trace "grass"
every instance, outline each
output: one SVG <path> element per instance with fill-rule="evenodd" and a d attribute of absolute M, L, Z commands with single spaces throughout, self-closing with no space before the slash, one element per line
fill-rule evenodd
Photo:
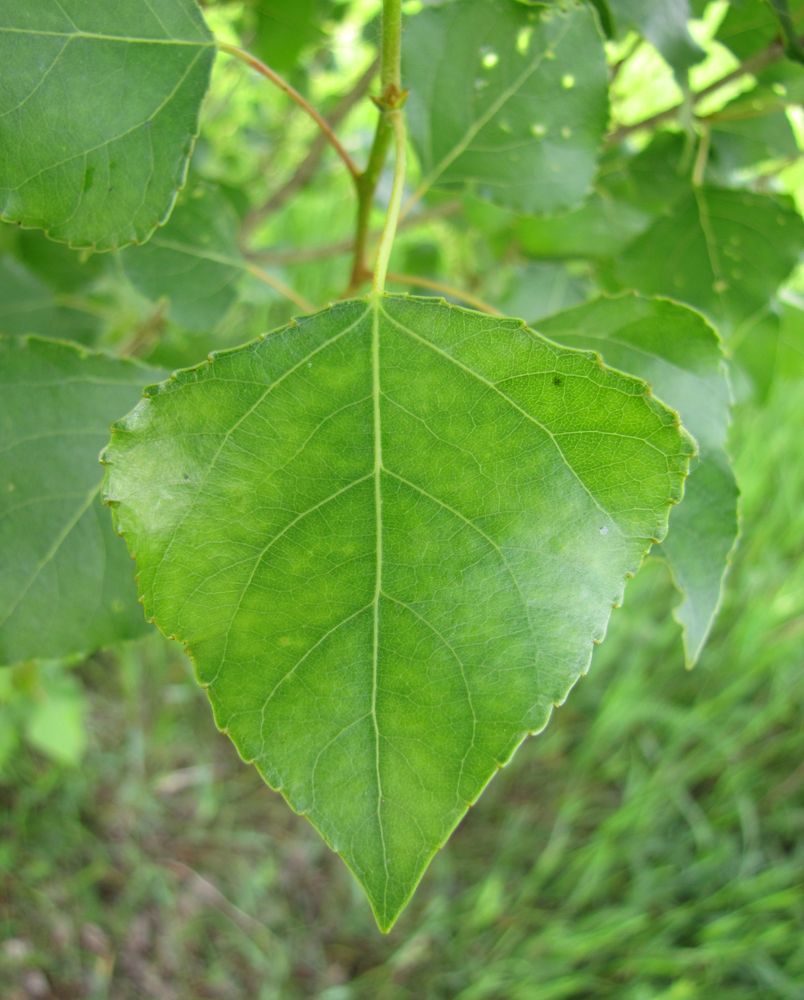
<path fill-rule="evenodd" d="M 80 768 L 56 765 L 33 751 L 16 753 L 0 787 L 2 838 L 0 849 L 0 978 L 3 999 L 54 998 L 185 1000 L 212 998 L 359 1000 L 588 1000 L 652 1000 L 794 998 L 804 997 L 804 786 L 801 661 L 804 626 L 804 504 L 804 470 L 795 455 L 795 427 L 803 424 L 804 400 L 778 390 L 765 411 L 743 407 L 733 437 L 743 492 L 744 535 L 716 632 L 697 670 L 685 673 L 677 630 L 667 611 L 674 597 L 661 564 L 650 562 L 634 582 L 590 671 L 542 736 L 528 742 L 491 786 L 433 865 L 413 903 L 389 937 L 379 935 L 351 878 L 302 819 L 289 813 L 214 729 L 208 708 L 179 652 L 157 640 L 94 658 L 76 669 L 90 700 L 88 748 Z"/>

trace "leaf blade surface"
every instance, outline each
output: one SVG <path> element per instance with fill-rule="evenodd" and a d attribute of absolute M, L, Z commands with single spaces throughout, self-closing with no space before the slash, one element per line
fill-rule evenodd
<path fill-rule="evenodd" d="M 720 606 L 725 576 L 738 533 L 738 490 L 726 446 L 731 398 L 719 337 L 700 314 L 667 300 L 625 296 L 614 299 L 602 298 L 543 320 L 539 325 L 546 334 L 567 346 L 599 350 L 607 364 L 636 374 L 650 384 L 659 397 L 679 411 L 685 426 L 696 438 L 700 451 L 692 463 L 683 502 L 671 512 L 669 535 L 656 552 L 666 560 L 683 598 L 674 615 L 682 628 L 687 665 L 697 662 Z"/>
<path fill-rule="evenodd" d="M 652 539 L 663 535 L 670 504 L 678 500 L 692 447 L 673 413 L 650 398 L 643 383 L 604 369 L 594 356 L 557 347 L 513 320 L 499 320 L 424 299 L 388 296 L 344 303 L 175 376 L 117 426 L 107 453 L 106 498 L 137 560 L 145 609 L 165 632 L 184 640 L 211 699 L 217 722 L 271 785 L 311 821 L 362 882 L 381 928 L 390 928 L 434 855 L 488 781 L 528 733 L 539 730 L 585 668 L 629 573 L 635 572 Z M 642 473 L 635 503 L 632 462 Z"/>
<path fill-rule="evenodd" d="M 98 466 L 98 454 L 107 437 L 111 421 L 133 403 L 158 372 L 135 363 L 85 351 L 71 344 L 37 338 L 0 337 L 0 388 L 3 402 L 0 429 L 0 548 L 4 554 L 0 572 L 0 663 L 7 664 L 30 658 L 60 657 L 94 650 L 108 644 L 142 634 L 147 629 L 137 602 L 131 560 L 117 538 L 99 499 L 102 471 Z"/>
<path fill-rule="evenodd" d="M 528 8 L 505 0 L 459 0 L 423 11 L 407 23 L 403 59 L 403 79 L 410 92 L 407 108 L 411 136 L 422 166 L 421 192 L 435 185 L 468 187 L 484 198 L 524 213 L 556 212 L 575 206 L 589 193 L 607 123 L 607 74 L 602 41 L 594 14 L 585 6 Z"/>
<path fill-rule="evenodd" d="M 24 4 L 0 0 L 0 60 L 6 69 L 0 100 L 0 145 L 6 153 L 0 163 L 0 218 L 44 230 L 54 239 L 78 247 L 104 250 L 146 240 L 169 213 L 176 193 L 183 183 L 214 56 L 214 44 L 196 4 L 186 0 L 171 0 L 157 9 L 146 0 L 123 0 L 114 4 L 87 4 L 77 0 L 32 0 Z"/>

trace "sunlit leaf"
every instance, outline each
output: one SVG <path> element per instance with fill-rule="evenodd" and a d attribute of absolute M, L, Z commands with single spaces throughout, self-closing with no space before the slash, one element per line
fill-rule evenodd
<path fill-rule="evenodd" d="M 344 302 L 234 351 L 224 352 L 156 387 L 116 429 L 104 460 L 109 465 L 105 495 L 137 561 L 145 610 L 164 632 L 185 642 L 221 725 L 243 756 L 315 826 L 361 881 L 382 929 L 392 926 L 434 854 L 493 775 L 528 733 L 539 731 L 589 663 L 593 643 L 603 640 L 609 615 L 653 540 L 664 537 L 670 505 L 679 501 L 692 447 L 675 414 L 651 397 L 642 381 L 605 369 L 595 355 L 559 348 L 518 322 L 453 308 L 433 300 L 388 296 Z"/>

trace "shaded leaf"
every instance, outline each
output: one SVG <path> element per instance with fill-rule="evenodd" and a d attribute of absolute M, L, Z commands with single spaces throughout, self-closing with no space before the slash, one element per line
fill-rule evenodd
<path fill-rule="evenodd" d="M 229 200 L 214 188 L 198 188 L 178 205 L 167 225 L 158 231 L 145 246 L 128 248 L 120 254 L 126 274 L 138 290 L 154 301 L 166 298 L 171 319 L 190 330 L 209 330 L 220 321 L 237 298 L 236 285 L 242 275 L 245 264 L 238 246 L 238 218 Z"/>
<path fill-rule="evenodd" d="M 75 251 L 46 237 L 40 232 L 32 230 L 18 230 L 17 235 L 16 255 L 32 271 L 58 293 L 74 294 L 96 281 L 102 273 L 109 258 L 103 255 Z"/>
<path fill-rule="evenodd" d="M 98 328 L 97 317 L 76 306 L 75 302 L 68 296 L 58 294 L 39 277 L 31 272 L 22 262 L 7 255 L 0 258 L 0 334 L 36 334 L 61 337 L 86 343 L 93 341 Z"/>
<path fill-rule="evenodd" d="M 113 4 L 90 4 L 80 0 L 0 0 L 0 63 L 4 69 L 0 103 L 0 218 L 45 230 L 52 238 L 77 246 L 102 250 L 146 240 L 170 211 L 175 194 L 183 182 L 214 55 L 214 43 L 193 0 L 168 0 L 156 6 L 146 0 L 118 0 Z"/>
<path fill-rule="evenodd" d="M 324 21 L 338 10 L 331 0 L 294 0 L 290 3 L 285 0 L 250 0 L 246 7 L 250 11 L 254 37 L 253 50 L 273 68 L 281 73 L 289 73 L 298 68 L 299 58 L 305 50 L 324 41 L 325 37 L 323 26 Z"/>
<path fill-rule="evenodd" d="M 594 194 L 582 206 L 564 214 L 540 217 L 519 217 L 514 226 L 514 232 L 524 251 L 529 255 L 537 257 L 607 257 L 618 253 L 650 224 L 651 217 L 646 211 L 610 197 Z"/>
<path fill-rule="evenodd" d="M 736 175 L 768 160 L 791 159 L 798 156 L 798 145 L 783 103 L 778 96 L 771 94 L 763 102 L 753 90 L 749 97 L 729 104 L 717 116 L 711 127 L 711 147 L 708 167 L 710 178 L 714 174 L 728 182 Z"/>
<path fill-rule="evenodd" d="M 145 609 L 163 631 L 184 641 L 221 725 L 243 756 L 311 822 L 361 881 L 383 930 L 393 925 L 432 857 L 494 774 L 528 733 L 539 731 L 588 665 L 593 643 L 602 640 L 611 610 L 653 540 L 664 536 L 670 503 L 679 501 L 692 446 L 674 414 L 648 395 L 644 382 L 604 369 L 595 355 L 558 348 L 517 321 L 487 317 L 428 299 L 386 296 L 342 303 L 236 350 L 224 352 L 154 388 L 112 435 L 105 495 L 136 559 Z"/>
<path fill-rule="evenodd" d="M 702 309 L 727 333 L 763 307 L 789 275 L 800 254 L 804 224 L 787 202 L 767 196 L 713 187 L 704 187 L 693 191 L 674 205 L 670 215 L 660 218 L 620 254 L 614 262 L 614 274 L 620 286 L 651 294 L 667 294 Z"/>
<path fill-rule="evenodd" d="M 112 420 L 130 407 L 157 372 L 134 363 L 88 352 L 69 344 L 35 338 L 0 338 L 0 390 L 3 402 L 0 418 L 0 552 L 0 663 L 86 652 L 145 631 L 142 610 L 137 606 L 132 564 L 99 500 L 101 473 L 97 459 Z"/>
<path fill-rule="evenodd" d="M 726 447 L 731 397 L 718 335 L 699 313 L 666 300 L 625 297 L 614 299 L 600 299 L 540 321 L 539 329 L 565 346 L 598 350 L 607 364 L 634 373 L 648 382 L 659 397 L 679 412 L 686 428 L 696 437 L 700 452 L 692 463 L 683 501 L 670 515 L 670 533 L 658 552 L 665 557 L 684 600 L 674 613 L 683 630 L 686 659 L 690 667 L 698 660 L 720 604 L 725 574 L 738 532 L 737 504 L 738 492 Z"/>
<path fill-rule="evenodd" d="M 525 213 L 557 212 L 577 204 L 589 193 L 607 121 L 607 71 L 601 36 L 593 11 L 584 6 L 530 8 L 505 0 L 457 0 L 444 6 L 428 8 L 408 21 L 405 35 L 403 80 L 411 92 L 407 105 L 411 134 L 422 168 L 421 191 L 434 185 L 465 186 L 480 196 Z"/>
<path fill-rule="evenodd" d="M 608 7 L 620 32 L 633 29 L 653 44 L 678 76 L 684 76 L 689 67 L 703 59 L 705 53 L 694 41 L 689 32 L 687 23 L 691 16 L 688 0 L 634 0 L 607 0 Z"/>
<path fill-rule="evenodd" d="M 723 19 L 718 27 L 716 38 L 731 50 L 735 55 L 744 60 L 760 51 L 781 34 L 779 21 L 769 0 L 730 0 Z M 794 0 L 790 7 L 794 22 L 800 31 L 804 21 L 804 4 L 799 0 Z"/>

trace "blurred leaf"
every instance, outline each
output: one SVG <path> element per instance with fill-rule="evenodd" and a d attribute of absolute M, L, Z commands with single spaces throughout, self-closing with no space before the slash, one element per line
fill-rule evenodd
<path fill-rule="evenodd" d="M 686 428 L 695 436 L 700 451 L 691 464 L 683 502 L 671 512 L 669 534 L 658 551 L 665 557 L 684 600 L 674 613 L 683 630 L 687 665 L 694 665 L 705 643 L 720 604 L 727 565 L 737 537 L 737 487 L 726 450 L 726 439 L 730 418 L 730 392 L 718 336 L 700 314 L 670 301 L 629 296 L 615 299 L 600 299 L 539 322 L 539 330 L 568 347 L 598 350 L 606 363 L 644 378 L 660 398 L 679 412 Z"/>
<path fill-rule="evenodd" d="M 24 264 L 7 255 L 0 258 L 0 334 L 25 334 L 32 333 L 90 343 L 94 338 L 98 328 L 98 321 L 96 316 L 82 308 L 76 308 L 75 301 L 66 296 L 59 296 L 42 280 L 27 269 Z"/>
<path fill-rule="evenodd" d="M 591 258 L 612 256 L 618 253 L 650 224 L 651 214 L 623 201 L 617 201 L 608 196 L 594 195 L 580 207 L 564 214 L 541 217 L 520 217 L 514 227 L 514 232 L 526 254 L 537 257 L 582 257 Z"/>
<path fill-rule="evenodd" d="M 665 294 L 686 302 L 705 311 L 726 334 L 766 305 L 795 266 L 801 250 L 804 224 L 786 200 L 744 192 L 712 187 L 697 189 L 674 205 L 670 216 L 659 219 L 623 251 L 613 263 L 614 274 L 621 288 L 632 288 L 647 294 Z"/>
<path fill-rule="evenodd" d="M 427 9 L 408 20 L 405 35 L 403 80 L 411 92 L 407 105 L 411 134 L 422 168 L 422 192 L 434 185 L 464 186 L 484 198 L 525 213 L 557 212 L 577 204 L 589 193 L 607 123 L 607 72 L 602 40 L 593 11 L 583 6 L 529 8 L 504 0 L 457 0 L 447 5 Z"/>
<path fill-rule="evenodd" d="M 330 0 L 255 0 L 246 0 L 247 23 L 253 36 L 253 51 L 279 73 L 288 74 L 297 69 L 300 57 L 306 49 L 323 42 L 326 36 L 323 30 L 324 21 L 338 11 L 339 7 Z"/>
<path fill-rule="evenodd" d="M 178 205 L 167 225 L 157 231 L 146 246 L 122 250 L 121 257 L 126 274 L 138 290 L 153 301 L 167 299 L 170 318 L 189 330 L 208 330 L 216 326 L 237 299 L 236 285 L 243 273 L 245 263 L 238 246 L 238 218 L 229 200 L 213 187 L 199 187 Z"/>
<path fill-rule="evenodd" d="M 702 60 L 706 54 L 691 37 L 687 24 L 691 14 L 688 0 L 606 0 L 607 4 L 619 31 L 623 33 L 631 29 L 642 35 L 657 49 L 679 77 L 683 77 L 690 66 Z"/>
<path fill-rule="evenodd" d="M 737 330 L 733 338 L 733 351 L 735 361 L 750 378 L 756 398 L 763 402 L 767 401 L 773 387 L 779 379 L 804 379 L 804 310 L 794 303 L 782 301 L 772 301 L 764 311 L 752 317 Z"/>
<path fill-rule="evenodd" d="M 768 0 L 731 0 L 727 5 L 726 13 L 716 33 L 716 38 L 730 49 L 735 55 L 744 60 L 760 51 L 781 35 L 779 20 Z M 800 31 L 804 22 L 804 4 L 799 0 L 793 0 L 790 6 L 795 24 Z"/>
<path fill-rule="evenodd" d="M 131 407 L 145 385 L 160 373 L 134 363 L 84 351 L 74 345 L 35 338 L 0 338 L 0 385 L 3 403 L 0 419 L 0 552 L 0 664 L 88 651 L 145 632 L 142 613 L 137 604 L 132 565 L 98 498 L 101 475 L 97 454 L 107 438 L 110 421 Z"/>
<path fill-rule="evenodd" d="M 55 3 L 50 0 L 0 0 L 0 63 L 5 69 L 0 101 L 0 217 L 44 230 L 54 239 L 76 246 L 102 250 L 146 240 L 170 211 L 175 194 L 183 182 L 214 55 L 214 43 L 193 0 L 174 0 L 156 10 L 148 0 L 118 0 L 113 4 Z"/>
<path fill-rule="evenodd" d="M 76 679 L 61 672 L 51 671 L 42 678 L 37 698 L 31 700 L 26 712 L 25 735 L 28 742 L 38 750 L 58 763 L 74 766 L 80 763 L 86 747 L 87 738 L 85 721 L 87 710 L 87 699 Z"/>
<path fill-rule="evenodd" d="M 83 290 L 102 274 L 110 257 L 102 255 L 77 252 L 44 236 L 41 232 L 30 230 L 20 230 L 17 235 L 17 255 L 35 274 L 56 291 L 68 294 Z"/>
<path fill-rule="evenodd" d="M 138 562 L 140 587 L 147 614 L 187 645 L 221 726 L 237 747 L 342 856 L 365 889 L 381 927 L 388 930 L 406 904 L 431 859 L 499 767 L 529 732 L 539 731 L 585 669 L 629 574 L 635 572 L 652 541 L 664 535 L 670 505 L 679 499 L 692 445 L 674 414 L 647 396 L 644 382 L 604 369 L 595 356 L 557 348 L 516 321 L 493 318 L 425 299 L 387 296 L 343 303 L 171 378 L 118 424 L 104 459 L 109 469 L 104 493 Z"/>
<path fill-rule="evenodd" d="M 501 294 L 495 295 L 494 300 L 506 315 L 526 318 L 531 324 L 543 317 L 578 304 L 590 296 L 590 282 L 584 275 L 573 273 L 565 264 L 554 262 L 530 262 L 504 273 L 507 280 Z"/>
<path fill-rule="evenodd" d="M 732 102 L 720 112 L 710 126 L 711 143 L 708 172 L 727 182 L 740 173 L 769 160 L 792 159 L 799 155 L 798 145 L 787 114 L 785 105 L 777 95 L 770 93 L 764 101 L 754 91 L 747 97 Z"/>

